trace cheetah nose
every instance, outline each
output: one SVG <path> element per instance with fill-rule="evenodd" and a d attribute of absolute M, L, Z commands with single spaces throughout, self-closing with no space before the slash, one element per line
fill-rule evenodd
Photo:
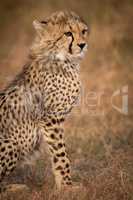
<path fill-rule="evenodd" d="M 81 43 L 77 45 L 81 48 L 81 51 L 85 46 L 86 44 L 85 43 Z"/>

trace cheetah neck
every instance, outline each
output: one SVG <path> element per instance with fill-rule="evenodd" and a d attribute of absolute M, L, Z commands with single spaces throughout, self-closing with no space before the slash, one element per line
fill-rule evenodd
<path fill-rule="evenodd" d="M 78 66 L 79 68 L 79 65 L 82 59 L 81 58 L 81 57 L 75 55 L 75 56 L 69 53 L 70 52 L 66 53 L 60 50 L 55 46 L 52 45 L 54 44 L 50 44 L 47 46 L 41 46 L 41 44 L 36 43 L 31 47 L 30 52 L 30 53 L 29 57 L 34 60 L 42 61 L 47 59 L 54 62 L 55 61 L 69 61 L 74 64 Z"/>
<path fill-rule="evenodd" d="M 51 55 L 43 57 L 44 58 L 37 57 L 36 59 L 30 58 L 26 65 L 24 66 L 22 70 L 15 78 L 7 87 L 6 89 L 13 88 L 17 86 L 19 87 L 20 86 L 28 88 L 35 88 L 38 90 L 42 87 L 43 89 L 45 83 L 45 79 L 44 78 L 46 73 L 58 73 L 59 70 L 65 70 L 66 73 L 69 72 L 80 74 L 79 73 L 80 66 L 78 62 L 68 57 L 64 60 L 60 59 L 55 55 L 57 54 L 51 54 Z"/>

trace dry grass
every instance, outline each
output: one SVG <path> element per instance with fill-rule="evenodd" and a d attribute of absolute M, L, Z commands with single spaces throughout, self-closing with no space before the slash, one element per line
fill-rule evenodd
<path fill-rule="evenodd" d="M 31 23 L 34 18 L 45 16 L 55 10 L 67 8 L 72 9 L 76 11 L 85 18 L 87 22 L 91 24 L 91 32 L 89 40 L 89 50 L 85 60 L 82 64 L 81 72 L 81 76 L 84 87 L 84 91 L 82 95 L 80 106 L 76 107 L 65 125 L 66 129 L 66 141 L 69 154 L 72 161 L 72 173 L 74 181 L 83 185 L 77 189 L 73 188 L 59 193 L 54 190 L 54 180 L 51 171 L 50 165 L 47 154 L 42 156 L 37 162 L 33 169 L 25 168 L 17 171 L 10 179 L 11 182 L 18 183 L 16 182 L 25 183 L 30 188 L 30 192 L 23 191 L 11 195 L 5 194 L 0 198 L 6 200 L 10 199 L 54 200 L 133 200 L 133 157 L 133 114 L 132 105 L 133 95 L 131 92 L 133 81 L 132 69 L 133 69 L 132 53 L 133 49 L 133 30 L 132 26 L 133 4 L 131 0 L 123 1 L 118 1 L 112 0 L 108 1 L 104 0 L 100 3 L 96 0 L 79 0 L 78 5 L 76 0 L 71 1 L 67 0 L 67 2 L 59 0 L 55 1 L 45 1 L 40 0 L 40 4 L 34 0 L 20 1 L 14 0 L 14 3 L 10 3 L 10 1 L 6 0 L 1 3 L 0 12 L 1 35 L 0 40 L 1 45 L 0 56 L 0 77 L 1 89 L 14 77 L 17 72 L 21 70 L 21 66 L 25 63 L 26 57 L 28 53 L 28 48 L 33 38 Z M 128 87 L 128 106 L 129 110 L 127 115 L 122 114 L 113 108 L 111 102 L 111 97 L 113 92 L 127 85 Z M 120 107 L 121 103 L 121 96 L 114 98 L 114 104 Z M 91 95 L 96 95 L 93 100 Z"/>

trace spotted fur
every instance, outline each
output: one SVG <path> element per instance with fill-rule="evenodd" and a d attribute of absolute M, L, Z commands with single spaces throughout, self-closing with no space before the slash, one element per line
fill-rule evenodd
<path fill-rule="evenodd" d="M 35 40 L 31 48 L 29 60 L 23 69 L 23 70 L 16 78 L 4 91 L 0 96 L 0 182 L 2 183 L 5 177 L 13 171 L 18 164 L 30 159 L 38 151 L 44 146 L 44 140 L 47 144 L 51 156 L 53 172 L 55 176 L 55 179 L 58 189 L 63 185 L 68 185 L 72 184 L 70 172 L 70 162 L 67 155 L 63 135 L 63 128 L 62 124 L 76 102 L 80 92 L 79 66 L 79 62 L 82 57 L 87 46 L 86 39 L 88 29 L 86 24 L 74 12 L 56 12 L 44 21 L 34 21 L 34 26 L 37 32 Z"/>

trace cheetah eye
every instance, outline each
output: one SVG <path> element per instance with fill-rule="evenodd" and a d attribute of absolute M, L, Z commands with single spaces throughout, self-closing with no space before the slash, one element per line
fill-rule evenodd
<path fill-rule="evenodd" d="M 88 30 L 87 29 L 83 29 L 82 32 L 83 36 L 86 32 L 87 33 Z"/>
<path fill-rule="evenodd" d="M 46 21 L 42 21 L 39 23 L 43 24 L 47 24 L 47 22 Z"/>
<path fill-rule="evenodd" d="M 64 34 L 68 37 L 72 36 L 72 32 L 68 31 L 70 32 L 65 32 Z"/>

